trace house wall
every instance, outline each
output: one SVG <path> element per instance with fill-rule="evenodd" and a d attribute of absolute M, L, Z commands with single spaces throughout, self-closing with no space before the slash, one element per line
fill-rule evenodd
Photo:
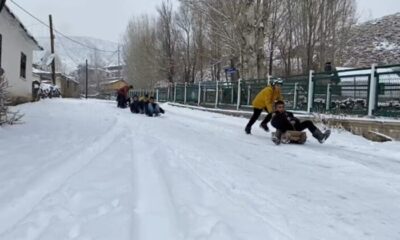
<path fill-rule="evenodd" d="M 56 80 L 56 85 L 59 86 L 61 91 L 62 97 L 67 98 L 80 98 L 80 88 L 79 84 L 71 80 L 68 80 L 62 77 L 58 76 Z"/>
<path fill-rule="evenodd" d="M 2 36 L 2 67 L 5 71 L 5 76 L 9 83 L 9 90 L 12 101 L 15 104 L 31 101 L 32 99 L 32 71 L 33 51 L 37 48 L 21 28 L 18 22 L 10 16 L 8 12 L 3 9 L 0 14 L 0 33 Z M 26 66 L 26 79 L 20 77 L 21 53 L 22 52 L 27 56 Z"/>

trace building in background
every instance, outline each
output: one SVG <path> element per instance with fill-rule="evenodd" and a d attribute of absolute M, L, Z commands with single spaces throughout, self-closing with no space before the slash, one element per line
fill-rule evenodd
<path fill-rule="evenodd" d="M 17 104 L 27 102 L 32 100 L 33 85 L 32 60 L 33 62 L 33 51 L 43 50 L 36 40 L 28 31 L 22 23 L 12 11 L 5 5 L 3 9 L 0 13 L 0 67 L 4 69 L 5 73 L 5 77 L 8 81 L 11 100 L 13 104 Z"/>
<path fill-rule="evenodd" d="M 57 87 L 60 91 L 62 97 L 67 98 L 80 98 L 80 85 L 78 81 L 73 78 L 75 77 L 68 76 L 62 73 L 56 73 L 56 85 Z M 40 83 L 51 84 L 52 80 L 52 73 L 48 71 L 44 71 L 36 68 L 33 69 L 34 78 L 35 82 L 39 81 Z"/>

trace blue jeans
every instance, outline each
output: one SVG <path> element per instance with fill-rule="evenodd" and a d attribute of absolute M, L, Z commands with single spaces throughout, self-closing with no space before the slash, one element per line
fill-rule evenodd
<path fill-rule="evenodd" d="M 152 115 L 159 116 L 160 114 L 160 108 L 158 104 L 154 103 L 149 103 L 147 107 L 147 115 L 150 116 L 154 116 Z"/>

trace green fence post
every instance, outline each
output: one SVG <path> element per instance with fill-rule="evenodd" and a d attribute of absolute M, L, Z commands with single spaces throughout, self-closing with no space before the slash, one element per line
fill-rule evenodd
<path fill-rule="evenodd" d="M 204 103 L 207 103 L 207 92 L 208 88 L 207 90 L 207 84 L 205 84 L 203 88 L 203 99 Z"/>
<path fill-rule="evenodd" d="M 231 83 L 231 104 L 234 104 L 234 88 L 232 82 Z"/>
<path fill-rule="evenodd" d="M 239 77 L 238 81 L 238 85 L 237 96 L 237 110 L 239 110 L 241 102 L 241 80 Z"/>
<path fill-rule="evenodd" d="M 249 84 L 247 88 L 247 105 L 250 105 L 251 91 L 251 85 Z"/>
<path fill-rule="evenodd" d="M 377 72 L 376 77 L 376 88 L 377 88 L 375 96 L 375 111 L 378 110 L 379 96 L 379 94 L 383 95 L 385 94 L 384 89 L 384 84 L 380 84 L 379 74 Z"/>
<path fill-rule="evenodd" d="M 166 101 L 169 102 L 170 100 L 170 85 L 172 84 L 168 83 L 167 92 L 167 97 Z"/>
<path fill-rule="evenodd" d="M 297 109 L 298 101 L 298 84 L 296 81 L 294 88 L 294 98 L 293 102 L 294 101 L 293 105 L 294 109 L 292 110 L 296 110 Z"/>
<path fill-rule="evenodd" d="M 174 103 L 176 103 L 176 99 L 177 89 L 177 84 L 175 81 L 174 86 Z"/>
<path fill-rule="evenodd" d="M 201 81 L 199 81 L 198 90 L 198 106 L 200 106 L 201 100 Z"/>
<path fill-rule="evenodd" d="M 331 95 L 331 86 L 330 82 L 327 86 L 326 102 L 326 110 L 327 112 L 330 111 Z"/>
<path fill-rule="evenodd" d="M 157 87 L 156 92 L 156 101 L 159 102 L 159 90 Z"/>
<path fill-rule="evenodd" d="M 368 117 L 373 117 L 374 111 L 375 111 L 376 101 L 376 80 L 375 73 L 376 65 L 374 64 L 372 64 L 371 69 L 370 86 L 368 100 Z"/>
<path fill-rule="evenodd" d="M 313 105 L 314 86 L 313 75 L 314 72 L 315 71 L 311 70 L 309 72 L 309 80 L 308 97 L 308 101 L 307 112 L 310 113 L 311 113 Z"/>
<path fill-rule="evenodd" d="M 187 82 L 185 82 L 184 91 L 184 104 L 186 104 L 187 100 Z"/>
<path fill-rule="evenodd" d="M 218 106 L 218 97 L 219 85 L 217 80 L 216 83 L 216 87 L 215 92 L 216 90 L 215 97 L 215 108 L 219 107 Z"/>

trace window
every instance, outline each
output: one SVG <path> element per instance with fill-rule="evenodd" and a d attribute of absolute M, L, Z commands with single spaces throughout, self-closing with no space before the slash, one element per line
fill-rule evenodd
<path fill-rule="evenodd" d="M 20 77 L 25 79 L 26 77 L 26 72 L 27 58 L 25 54 L 23 53 L 21 53 L 21 57 L 20 72 Z"/>
<path fill-rule="evenodd" d="M 2 65 L 2 36 L 0 33 L 0 69 Z"/>

